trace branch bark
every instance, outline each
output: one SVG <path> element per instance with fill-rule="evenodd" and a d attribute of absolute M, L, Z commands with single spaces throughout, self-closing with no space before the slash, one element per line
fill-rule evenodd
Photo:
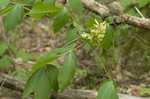
<path fill-rule="evenodd" d="M 97 93 L 96 91 L 83 90 L 75 89 L 67 89 L 62 93 L 57 93 L 59 94 L 54 93 L 52 94 L 52 98 L 50 99 L 96 99 Z M 21 91 L 22 92 L 24 88 L 25 82 L 8 75 L 1 72 L 0 73 L 0 84 L 5 87 L 8 88 L 9 88 L 13 90 Z M 150 98 L 146 98 L 131 96 L 129 95 L 119 94 L 119 99 L 150 99 Z"/>
<path fill-rule="evenodd" d="M 150 19 L 146 18 L 141 18 L 134 16 L 133 16 L 126 14 L 120 14 L 118 15 L 114 15 L 115 17 L 114 22 L 117 23 L 123 23 L 139 27 L 141 28 L 150 29 Z M 102 17 L 104 18 L 110 16 L 112 16 L 111 9 L 110 9 L 106 6 L 99 3 L 94 0 L 82 0 L 82 2 L 85 6 L 86 7 L 93 11 L 97 13 Z M 113 9 L 115 9 L 114 7 Z"/>

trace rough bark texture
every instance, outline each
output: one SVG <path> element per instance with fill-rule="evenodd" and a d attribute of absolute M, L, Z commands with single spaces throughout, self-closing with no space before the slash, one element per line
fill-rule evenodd
<path fill-rule="evenodd" d="M 147 29 L 150 29 L 150 19 L 143 18 L 139 18 L 137 17 L 124 14 L 122 15 L 118 16 L 117 15 L 115 19 L 117 23 L 118 21 L 119 23 L 119 18 L 120 20 L 121 18 L 120 23 L 125 23 L 136 26 Z"/>
<path fill-rule="evenodd" d="M 19 91 L 23 91 L 25 83 L 25 82 L 17 79 L 11 76 L 5 74 L 1 72 L 0 73 L 0 82 L 1 86 L 2 86 L 12 89 Z"/>
<path fill-rule="evenodd" d="M 96 2 L 95 0 L 82 0 L 82 3 L 88 8 L 97 13 L 102 17 L 104 18 L 110 16 L 112 16 L 112 13 L 115 17 L 114 22 L 117 23 L 123 23 L 136 26 L 141 28 L 150 29 L 150 19 L 146 18 L 141 18 L 125 14 L 122 14 L 119 12 L 117 12 L 121 14 L 119 14 L 117 15 L 111 12 L 116 12 L 113 10 L 117 9 L 115 7 L 117 6 L 110 6 L 115 8 L 111 8 L 111 9 L 107 7 L 106 6 Z"/>
<path fill-rule="evenodd" d="M 93 0 L 82 0 L 82 3 L 88 8 L 99 14 L 99 15 L 103 17 L 107 17 L 110 13 L 108 8 L 105 6 Z"/>
<path fill-rule="evenodd" d="M 96 91 L 83 90 L 71 89 L 66 89 L 63 93 L 53 94 L 51 99 L 96 99 L 97 93 Z M 13 77 L 6 74 L 0 72 L 0 82 L 1 86 L 2 86 L 15 90 L 23 92 L 21 91 L 23 91 L 25 82 L 17 79 Z M 150 98 L 146 98 L 131 96 L 129 95 L 119 94 L 119 99 L 150 99 Z"/>

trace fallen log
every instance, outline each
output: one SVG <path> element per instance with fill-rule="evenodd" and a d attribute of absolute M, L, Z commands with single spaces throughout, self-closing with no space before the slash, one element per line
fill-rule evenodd
<path fill-rule="evenodd" d="M 115 23 L 123 23 L 139 27 L 141 28 L 150 29 L 150 19 L 146 18 L 141 18 L 134 16 L 133 16 L 126 14 L 121 13 L 118 15 L 114 14 L 115 17 L 114 20 Z M 113 16 L 111 12 L 113 12 L 112 10 L 116 9 L 116 5 L 115 7 L 114 5 L 115 8 L 113 8 L 111 9 L 106 6 L 99 3 L 94 0 L 82 0 L 82 2 L 84 5 L 86 7 L 100 15 L 100 16 L 104 18 L 109 16 Z M 114 7 L 112 6 L 110 6 L 112 7 Z"/>
<path fill-rule="evenodd" d="M 67 89 L 62 93 L 57 93 L 59 94 L 53 93 L 52 98 L 53 99 L 96 99 L 97 93 L 96 91 L 83 90 L 75 89 Z M 1 72 L 0 73 L 0 82 L 1 86 L 12 89 L 12 90 L 16 90 L 22 92 L 24 88 L 25 82 L 25 81 L 20 80 L 14 77 L 8 75 Z M 137 97 L 123 94 L 119 94 L 119 99 L 150 99 L 150 98 Z"/>

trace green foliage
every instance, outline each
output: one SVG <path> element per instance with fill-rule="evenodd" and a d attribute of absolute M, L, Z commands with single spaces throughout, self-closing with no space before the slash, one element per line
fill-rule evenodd
<path fill-rule="evenodd" d="M 56 0 L 44 0 L 43 3 L 46 4 L 50 5 L 54 5 Z"/>
<path fill-rule="evenodd" d="M 117 93 L 115 86 L 113 81 L 104 81 L 99 89 L 97 99 L 119 99 Z"/>
<path fill-rule="evenodd" d="M 69 0 L 70 7 L 71 7 L 73 11 L 78 12 L 80 14 L 82 14 L 82 11 L 83 9 L 81 0 Z"/>
<path fill-rule="evenodd" d="M 150 0 L 137 0 L 138 3 L 140 8 L 146 6 L 149 2 L 150 4 Z"/>
<path fill-rule="evenodd" d="M 87 54 L 92 48 L 91 45 L 88 43 L 87 42 L 84 46 L 84 48 Z"/>
<path fill-rule="evenodd" d="M 30 60 L 31 58 L 32 60 L 32 56 L 31 55 L 26 53 L 22 51 L 17 51 L 16 45 L 15 47 L 13 43 L 11 43 L 9 44 L 5 42 L 1 43 L 0 44 L 0 57 L 1 55 L 0 60 L 0 67 L 10 67 L 14 61 L 13 58 L 19 58 L 20 57 L 21 58 L 26 62 Z M 11 55 L 12 53 L 15 55 Z M 10 53 L 11 51 L 11 54 Z"/>
<path fill-rule="evenodd" d="M 107 22 L 107 23 L 112 24 L 114 19 L 114 17 L 112 16 L 108 17 L 104 20 Z"/>
<path fill-rule="evenodd" d="M 74 75 L 75 75 L 75 71 L 77 64 L 77 59 L 74 53 L 72 51 L 66 58 L 64 62 L 63 66 L 60 72 L 59 73 L 58 79 L 59 85 L 59 89 L 60 87 L 61 92 L 69 85 L 71 84 L 71 81 Z"/>
<path fill-rule="evenodd" d="M 92 17 L 88 18 L 88 19 L 86 23 L 86 29 L 90 29 L 93 28 L 93 27 L 95 23 L 95 21 L 96 19 Z M 103 22 L 101 18 L 97 20 L 98 22 L 99 23 Z"/>
<path fill-rule="evenodd" d="M 150 49 L 148 49 L 148 50 L 144 52 L 144 57 L 149 60 L 150 60 Z"/>
<path fill-rule="evenodd" d="M 75 46 L 75 44 L 72 44 L 63 48 L 57 48 L 50 51 L 45 54 L 38 59 L 36 63 L 33 67 L 34 70 L 35 68 L 35 70 L 40 68 L 46 65 L 47 64 L 48 64 L 54 61 L 65 54 L 72 50 Z"/>
<path fill-rule="evenodd" d="M 60 12 L 61 10 L 61 8 L 50 5 L 45 4 L 41 2 L 38 2 L 34 4 L 30 12 L 29 11 L 29 15 L 36 19 L 39 19 L 46 15 L 48 15 L 48 14 L 53 17 L 54 16 Z"/>
<path fill-rule="evenodd" d="M 0 67 L 10 67 L 12 64 L 12 60 L 10 56 L 6 55 L 1 58 L 0 59 Z"/>
<path fill-rule="evenodd" d="M 18 4 L 17 4 L 7 13 L 9 14 L 6 14 L 5 18 L 4 16 L 4 25 L 6 30 L 9 30 L 15 28 L 16 25 L 20 24 L 23 19 L 24 14 L 24 10 L 22 5 Z"/>
<path fill-rule="evenodd" d="M 1 55 L 0 60 L 0 67 L 10 67 L 12 64 L 12 58 L 10 56 L 6 55 L 5 56 L 5 52 L 6 52 L 8 48 L 8 44 L 4 42 L 5 43 L 0 43 L 0 57 Z"/>
<path fill-rule="evenodd" d="M 0 56 L 2 56 L 6 51 L 8 47 L 8 44 L 4 42 L 5 43 L 0 43 Z"/>
<path fill-rule="evenodd" d="M 136 9 L 130 9 L 128 10 L 127 10 L 124 12 L 130 14 L 128 15 L 139 16 L 139 14 L 134 10 Z"/>
<path fill-rule="evenodd" d="M 56 67 L 52 65 L 48 65 L 46 66 L 45 66 L 41 68 L 34 72 L 32 76 L 28 79 L 30 80 L 28 80 L 23 93 L 23 99 L 25 99 L 30 93 L 34 92 L 35 98 L 36 99 L 49 99 L 51 94 L 53 91 L 57 91 L 58 89 L 58 84 L 57 79 L 58 71 Z"/>
<path fill-rule="evenodd" d="M 141 92 L 140 90 L 140 95 L 149 94 L 150 94 L 150 88 L 142 88 Z"/>
<path fill-rule="evenodd" d="M 87 69 L 83 70 L 79 68 L 76 68 L 76 74 L 75 74 L 78 78 L 78 76 L 84 78 L 82 77 L 87 77 L 88 75 L 88 70 Z"/>
<path fill-rule="evenodd" d="M 88 18 L 86 25 L 87 30 L 88 29 L 92 27 L 93 27 L 93 26 L 95 23 L 95 19 L 93 17 L 89 17 L 91 18 Z"/>
<path fill-rule="evenodd" d="M 10 50 L 11 50 L 15 53 L 17 53 L 18 52 L 16 47 L 15 44 L 11 43 L 9 45 Z"/>
<path fill-rule="evenodd" d="M 68 42 L 69 42 L 76 39 L 78 36 L 77 32 L 78 34 L 78 30 L 72 25 L 66 30 L 66 38 Z"/>
<path fill-rule="evenodd" d="M 36 63 L 32 68 L 35 70 L 36 70 L 44 66 L 49 63 L 53 62 L 54 61 L 60 57 L 60 55 L 56 56 L 51 56 L 47 58 L 42 59 L 37 62 Z"/>
<path fill-rule="evenodd" d="M 64 64 L 60 72 L 58 74 L 58 71 L 56 67 L 50 64 L 48 65 L 44 65 L 46 66 L 41 67 L 34 72 L 27 82 L 23 95 L 23 98 L 26 98 L 30 93 L 34 92 L 35 98 L 36 99 L 49 99 L 50 95 L 53 91 L 57 91 L 58 89 L 58 84 L 61 91 L 65 90 L 63 89 L 65 88 L 70 84 L 73 77 L 75 73 L 75 69 L 77 64 L 77 60 L 75 55 L 72 51 L 67 57 L 65 60 Z"/>
<path fill-rule="evenodd" d="M 0 15 L 6 14 L 8 12 L 14 7 L 11 6 L 9 7 L 7 7 L 0 10 Z"/>
<path fill-rule="evenodd" d="M 112 27 L 107 24 L 106 32 L 102 43 L 101 42 L 101 47 L 105 50 L 109 49 L 112 45 L 113 41 L 113 35 L 114 31 Z"/>
<path fill-rule="evenodd" d="M 73 21 L 73 26 L 77 29 L 79 33 L 81 33 L 85 31 L 84 27 L 79 23 L 75 21 Z"/>
<path fill-rule="evenodd" d="M 18 70 L 14 70 L 16 71 L 12 72 L 12 75 L 16 77 L 17 78 L 24 80 L 28 80 L 28 79 L 32 74 L 32 72 L 30 71 L 28 71 L 24 69 L 20 69 Z"/>
<path fill-rule="evenodd" d="M 23 94 L 23 98 L 26 98 L 29 94 L 33 92 L 35 96 L 35 99 L 49 99 L 52 92 L 58 90 L 58 87 L 62 91 L 70 84 L 72 79 L 75 74 L 75 72 L 77 65 L 77 59 L 74 52 L 73 52 L 75 48 L 81 47 L 74 43 L 81 38 L 81 34 L 90 31 L 92 34 L 91 30 L 96 31 L 100 31 L 99 28 L 102 25 L 104 33 L 99 35 L 104 37 L 98 47 L 102 48 L 102 53 L 107 54 L 110 48 L 114 47 L 114 41 L 119 41 L 120 31 L 124 28 L 116 29 L 119 31 L 114 31 L 114 29 L 107 24 L 106 34 L 105 29 L 106 24 L 101 19 L 97 21 L 92 17 L 89 18 L 87 22 L 84 26 L 79 22 L 80 18 L 79 16 L 75 17 L 74 16 L 82 14 L 83 8 L 81 0 L 69 0 L 69 5 L 70 9 L 65 7 L 55 7 L 55 0 L 25 0 L 25 2 L 21 2 L 21 4 L 17 1 L 9 6 L 10 0 L 0 0 L 0 7 L 5 7 L 0 10 L 0 15 L 5 14 L 4 19 L 4 25 L 6 30 L 10 30 L 14 28 L 19 24 L 20 24 L 24 17 L 24 15 L 28 15 L 36 19 L 40 19 L 45 16 L 49 16 L 53 21 L 53 28 L 54 32 L 59 32 L 66 24 L 70 22 L 70 26 L 66 32 L 66 38 L 69 43 L 63 48 L 57 48 L 50 51 L 38 58 L 33 68 L 34 72 L 28 80 Z M 9 67 L 11 64 L 12 60 L 10 56 L 5 55 L 5 53 L 8 49 L 8 46 L 16 54 L 16 58 L 21 57 L 25 62 L 32 59 L 31 55 L 21 51 L 17 52 L 17 49 L 12 45 L 8 45 L 4 43 L 0 43 L 0 56 L 2 56 L 0 59 L 0 67 L 4 66 Z M 118 99 L 117 92 L 115 87 L 114 82 L 109 80 L 104 82 L 101 86 L 99 90 L 97 98 L 100 99 Z M 131 8 L 127 9 L 125 12 L 136 15 L 136 12 L 132 9 L 133 0 L 121 0 L 121 4 L 126 8 L 131 6 Z M 99 65 L 106 71 L 105 63 L 102 61 L 106 61 L 104 55 L 97 53 L 93 53 L 95 54 L 95 58 Z M 60 71 L 54 66 L 54 62 L 63 55 L 67 55 L 65 59 L 64 63 Z M 90 42 L 88 40 L 82 39 L 84 48 L 87 54 L 92 48 L 94 46 L 95 47 L 97 43 L 95 45 Z M 26 78 L 26 73 L 23 71 L 14 72 L 14 76 Z M 150 2 L 145 0 L 139 0 L 138 3 L 139 7 L 142 8 Z M 111 25 L 113 22 L 113 17 L 109 17 L 104 20 Z M 93 77 L 93 83 L 96 83 L 97 79 Z M 122 26 L 127 30 L 129 27 Z M 87 72 L 82 75 L 87 76 Z M 96 32 L 93 37 L 95 37 L 94 39 L 96 42 L 95 38 Z M 105 24 L 98 24 L 102 22 Z"/>
<path fill-rule="evenodd" d="M 147 10 L 142 8 L 146 8 L 144 7 L 150 3 L 150 0 L 120 0 L 121 5 L 126 8 L 124 11 L 126 13 L 131 14 L 129 15 L 139 16 L 138 11 L 137 13 L 134 7 L 136 6 L 142 13 L 143 11 L 142 10 L 146 11 Z M 141 14 L 146 15 L 144 13 Z"/>
<path fill-rule="evenodd" d="M 132 5 L 130 4 L 134 1 L 132 0 L 120 0 L 120 2 L 123 7 L 128 7 L 126 6 Z"/>
<path fill-rule="evenodd" d="M 34 4 L 36 0 L 25 0 L 25 3 L 28 4 L 33 5 Z"/>
<path fill-rule="evenodd" d="M 103 58 L 99 56 L 99 54 L 95 51 L 94 50 L 95 59 L 99 67 L 103 68 L 105 71 L 106 73 L 106 68 L 104 62 L 103 63 L 104 59 Z"/>
<path fill-rule="evenodd" d="M 0 0 L 0 7 L 5 6 L 7 6 L 9 4 L 10 0 Z"/>
<path fill-rule="evenodd" d="M 32 60 L 32 56 L 29 54 L 22 51 L 20 51 L 16 53 L 16 58 L 20 58 L 19 57 L 21 58 L 26 62 L 30 60 L 31 58 Z"/>
<path fill-rule="evenodd" d="M 62 10 L 56 17 L 53 24 L 54 32 L 56 32 L 60 31 L 60 29 L 66 25 L 69 21 L 70 15 L 68 9 L 64 7 Z"/>
<path fill-rule="evenodd" d="M 146 88 L 146 85 L 144 84 L 139 85 L 143 88 L 140 90 L 140 95 L 149 94 L 150 94 L 150 88 Z"/>

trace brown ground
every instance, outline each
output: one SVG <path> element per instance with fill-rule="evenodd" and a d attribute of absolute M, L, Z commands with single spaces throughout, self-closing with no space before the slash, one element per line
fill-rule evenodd
<path fill-rule="evenodd" d="M 45 18 L 39 22 L 36 22 L 31 19 L 25 19 L 21 26 L 17 27 L 18 28 L 12 31 L 14 33 L 20 34 L 16 36 L 16 42 L 17 48 L 29 53 L 34 57 L 44 55 L 42 54 L 48 51 L 49 51 L 54 48 L 62 47 L 65 43 L 64 38 L 64 31 L 63 29 L 60 33 L 54 34 L 52 31 L 51 25 L 50 21 L 46 18 Z M 92 56 L 94 56 L 90 53 L 88 54 L 87 55 L 83 49 L 79 49 L 76 53 L 79 58 L 79 68 L 83 70 L 84 73 L 80 74 L 77 74 L 73 81 L 73 85 L 71 87 L 82 89 L 97 89 L 99 86 L 101 81 L 105 79 L 106 79 L 105 74 L 102 69 L 95 67 L 97 66 L 92 66 L 93 62 L 94 62 Z M 142 70 L 144 71 L 137 69 L 135 73 L 135 74 L 129 70 L 128 69 L 132 67 L 121 67 L 121 71 L 116 71 L 116 68 L 113 68 L 113 77 L 118 83 L 118 91 L 122 93 L 132 94 L 133 95 L 140 96 L 140 93 L 142 89 L 141 83 L 146 85 L 146 87 L 150 87 L 148 85 L 150 81 L 150 72 L 146 71 Z M 16 62 L 15 66 L 16 70 L 23 69 L 27 70 L 31 70 L 31 68 L 34 63 L 35 62 L 31 60 L 27 62 L 23 62 L 23 60 L 21 59 L 14 59 Z M 63 62 L 63 58 L 62 58 L 58 60 L 59 64 Z M 137 76 L 136 72 L 138 72 L 138 70 L 139 70 L 140 74 L 140 75 Z M 14 98 L 0 98 L 1 99 L 12 99 Z M 9 95 L 17 95 L 10 90 L 13 94 Z M 131 64 L 129 60 L 127 64 Z M 146 97 L 149 94 L 145 94 Z M 134 64 L 135 63 L 131 63 L 133 66 Z M 5 94 L 5 90 L 3 90 L 4 92 Z M 134 53 L 132 54 L 137 54 L 135 53 Z M 13 99 L 17 99 L 18 98 L 16 98 Z"/>

